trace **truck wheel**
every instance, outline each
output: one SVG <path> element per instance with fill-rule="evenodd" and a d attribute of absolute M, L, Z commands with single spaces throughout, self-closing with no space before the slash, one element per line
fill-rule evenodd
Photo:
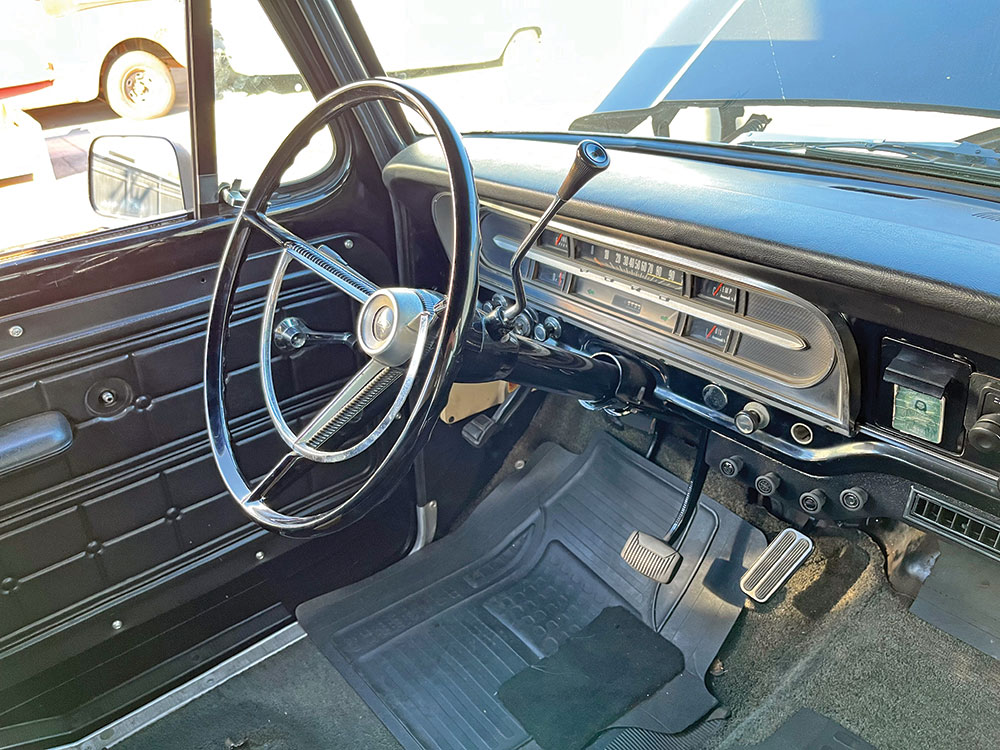
<path fill-rule="evenodd" d="M 124 53 L 116 58 L 108 68 L 104 83 L 104 90 L 107 103 L 121 117 L 133 119 L 153 119 L 167 114 L 173 107 L 176 93 L 174 80 L 167 65 L 152 53 L 140 49 Z"/>

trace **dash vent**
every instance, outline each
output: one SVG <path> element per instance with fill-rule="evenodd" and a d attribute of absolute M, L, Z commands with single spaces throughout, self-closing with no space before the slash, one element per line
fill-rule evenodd
<path fill-rule="evenodd" d="M 910 497 L 904 517 L 987 555 L 1000 559 L 1000 522 L 987 520 L 959 507 L 953 502 L 938 496 L 932 497 L 913 488 Z"/>

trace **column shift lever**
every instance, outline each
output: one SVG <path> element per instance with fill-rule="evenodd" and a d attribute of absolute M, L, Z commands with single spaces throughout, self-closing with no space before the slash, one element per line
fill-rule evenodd
<path fill-rule="evenodd" d="M 528 233 L 513 256 L 510 267 L 515 301 L 503 310 L 498 308 L 490 313 L 487 319 L 487 327 L 494 338 L 499 338 L 511 330 L 514 318 L 525 309 L 526 300 L 521 272 L 521 264 L 524 258 L 560 208 L 567 202 L 592 178 L 607 168 L 610 163 L 609 155 L 602 145 L 595 141 L 590 139 L 579 142 L 573 164 L 551 203 Z"/>

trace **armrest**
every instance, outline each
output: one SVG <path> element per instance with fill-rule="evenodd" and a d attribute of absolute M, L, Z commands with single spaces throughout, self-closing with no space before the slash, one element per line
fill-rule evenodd
<path fill-rule="evenodd" d="M 4 475 L 59 454 L 70 446 L 73 440 L 72 428 L 64 415 L 59 412 L 44 412 L 0 426 L 0 475 Z"/>

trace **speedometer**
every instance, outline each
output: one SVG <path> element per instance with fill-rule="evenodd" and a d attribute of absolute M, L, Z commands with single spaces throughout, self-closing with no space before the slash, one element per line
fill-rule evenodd
<path fill-rule="evenodd" d="M 577 240 L 575 244 L 577 260 L 608 270 L 612 270 L 677 292 L 683 289 L 685 277 L 684 272 L 655 259 L 614 248 L 597 245 L 593 243 Z"/>

